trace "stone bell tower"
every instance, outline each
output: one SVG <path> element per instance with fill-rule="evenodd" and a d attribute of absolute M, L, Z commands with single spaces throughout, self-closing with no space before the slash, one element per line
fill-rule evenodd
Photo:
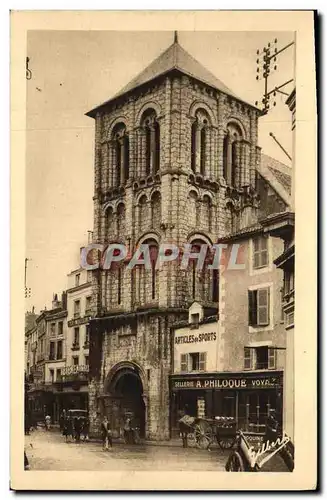
<path fill-rule="evenodd" d="M 91 323 L 90 356 L 90 384 L 89 389 L 91 429 L 96 433 L 102 413 L 109 415 L 112 427 L 118 431 L 125 412 L 135 413 L 145 436 L 151 439 L 165 439 L 169 437 L 169 375 L 171 367 L 171 325 L 187 318 L 189 304 L 198 299 L 209 314 L 217 313 L 218 295 L 218 272 L 209 270 L 197 271 L 192 262 L 187 270 L 181 270 L 177 263 L 168 263 L 158 270 L 154 265 L 158 247 L 161 243 L 188 244 L 194 252 L 202 244 L 212 245 L 223 234 L 248 224 L 256 214 L 255 173 L 259 155 L 257 144 L 257 127 L 259 110 L 241 100 L 219 80 L 182 48 L 175 32 L 174 43 L 138 75 L 115 96 L 87 113 L 95 122 L 94 242 L 104 244 L 117 242 L 126 244 L 131 252 L 142 243 L 147 243 L 151 251 L 151 271 L 140 267 L 129 269 L 126 262 L 112 270 L 93 272 L 94 312 L 96 317 Z"/>

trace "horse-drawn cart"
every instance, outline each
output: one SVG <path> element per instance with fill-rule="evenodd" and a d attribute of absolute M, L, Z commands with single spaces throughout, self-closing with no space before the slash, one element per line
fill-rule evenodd
<path fill-rule="evenodd" d="M 236 440 L 236 420 L 232 417 L 227 417 L 219 416 L 212 419 L 204 418 L 197 418 L 186 415 L 179 420 L 180 432 L 182 436 L 184 445 L 192 444 L 201 449 L 209 449 L 215 440 L 222 450 L 232 448 Z"/>

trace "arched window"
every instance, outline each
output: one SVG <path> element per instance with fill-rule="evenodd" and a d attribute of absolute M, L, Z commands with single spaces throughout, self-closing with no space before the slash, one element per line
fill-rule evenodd
<path fill-rule="evenodd" d="M 212 302 L 218 302 L 219 300 L 219 274 L 218 269 L 213 269 L 212 274 Z"/>
<path fill-rule="evenodd" d="M 122 203 L 120 203 L 117 208 L 117 232 L 119 236 L 123 236 L 125 233 L 125 205 Z"/>
<path fill-rule="evenodd" d="M 240 142 L 243 137 L 241 128 L 237 125 L 232 123 L 227 126 L 227 131 L 224 139 L 223 146 L 223 175 L 227 185 L 234 187 L 240 187 L 241 179 L 241 157 Z"/>
<path fill-rule="evenodd" d="M 195 115 L 195 119 L 191 127 L 191 167 L 194 172 L 203 175 L 209 175 L 210 173 L 208 166 L 209 156 L 209 151 L 210 143 L 209 145 L 208 135 L 211 124 L 208 114 L 204 109 L 198 109 Z"/>
<path fill-rule="evenodd" d="M 151 217 L 152 227 L 157 229 L 160 225 L 161 221 L 161 197 L 160 193 L 157 191 L 152 195 L 151 200 Z"/>
<path fill-rule="evenodd" d="M 158 300 L 159 290 L 158 269 L 156 269 L 156 265 L 158 254 L 158 245 L 156 241 L 148 239 L 142 242 L 142 244 L 146 245 L 149 251 L 150 263 L 150 268 L 146 268 L 143 264 L 137 265 L 136 274 L 137 278 L 136 289 L 138 292 L 138 300 L 140 307 Z"/>
<path fill-rule="evenodd" d="M 188 217 L 189 223 L 191 227 L 196 227 L 197 225 L 197 213 L 198 197 L 196 192 L 195 191 L 191 191 L 188 196 Z"/>
<path fill-rule="evenodd" d="M 148 218 L 148 214 L 147 199 L 145 195 L 142 195 L 139 201 L 139 229 L 141 233 L 146 228 L 148 223 L 149 223 Z"/>
<path fill-rule="evenodd" d="M 145 133 L 145 169 L 146 175 L 152 175 L 156 174 L 159 170 L 160 166 L 160 126 L 157 117 L 156 112 L 152 109 L 147 109 L 143 114 L 141 122 Z"/>
<path fill-rule="evenodd" d="M 201 224 L 204 226 L 202 227 L 208 231 L 211 231 L 212 221 L 212 216 L 211 211 L 212 213 L 211 201 L 210 197 L 208 195 L 204 195 L 202 203 L 202 209 Z"/>
<path fill-rule="evenodd" d="M 106 239 L 111 239 L 115 234 L 115 230 L 114 217 L 113 208 L 111 207 L 109 207 L 106 212 L 105 216 L 106 222 L 106 227 L 105 231 L 106 235 Z"/>
<path fill-rule="evenodd" d="M 114 185 L 119 186 L 124 184 L 128 180 L 129 176 L 129 141 L 125 125 L 122 123 L 118 123 L 114 128 L 112 134 L 113 160 Z"/>
<path fill-rule="evenodd" d="M 197 123 L 195 122 L 193 122 L 191 130 L 191 167 L 194 173 L 196 172 L 196 135 Z"/>
<path fill-rule="evenodd" d="M 200 165 L 200 169 L 201 175 L 205 176 L 206 158 L 206 128 L 204 127 L 202 127 L 201 132 L 201 152 Z"/>

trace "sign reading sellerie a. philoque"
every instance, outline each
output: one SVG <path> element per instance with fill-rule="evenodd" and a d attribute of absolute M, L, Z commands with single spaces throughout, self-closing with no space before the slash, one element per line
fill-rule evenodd
<path fill-rule="evenodd" d="M 175 336 L 175 344 L 197 343 L 214 341 L 218 338 L 215 332 L 206 332 L 204 333 L 192 334 Z"/>
<path fill-rule="evenodd" d="M 172 388 L 175 389 L 243 389 L 263 389 L 279 387 L 281 383 L 279 377 L 269 376 L 256 378 L 244 378 L 240 377 L 226 378 L 201 378 L 183 379 L 181 378 L 172 380 Z"/>

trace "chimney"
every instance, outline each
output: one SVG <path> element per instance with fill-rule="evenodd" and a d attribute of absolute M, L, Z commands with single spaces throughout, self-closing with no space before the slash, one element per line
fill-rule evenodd
<path fill-rule="evenodd" d="M 54 294 L 52 304 L 52 309 L 56 309 L 57 308 L 60 306 L 60 302 L 59 302 L 57 294 Z"/>

